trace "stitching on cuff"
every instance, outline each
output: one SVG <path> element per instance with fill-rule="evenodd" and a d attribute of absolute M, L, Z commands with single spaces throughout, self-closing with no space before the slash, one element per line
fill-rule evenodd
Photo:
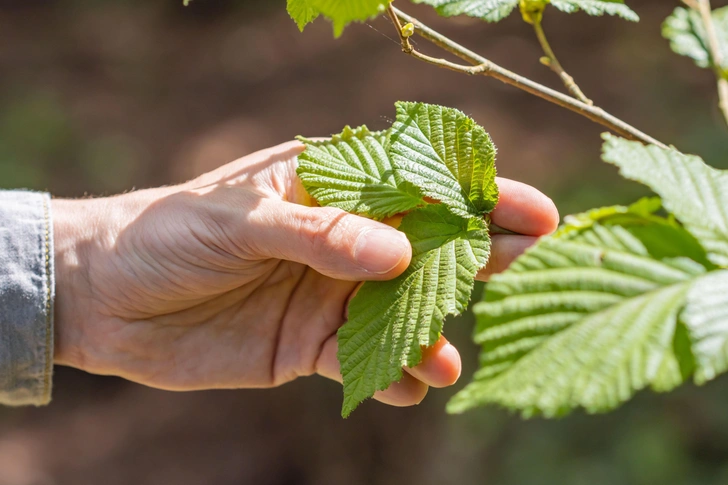
<path fill-rule="evenodd" d="M 45 365 L 43 381 L 43 402 L 46 403 L 50 401 L 51 384 L 53 346 L 53 337 L 52 339 L 53 325 L 52 279 L 51 256 L 51 226 L 49 200 L 49 196 L 43 196 L 43 207 L 45 227 L 44 236 L 44 258 L 46 278 L 45 323 Z"/>

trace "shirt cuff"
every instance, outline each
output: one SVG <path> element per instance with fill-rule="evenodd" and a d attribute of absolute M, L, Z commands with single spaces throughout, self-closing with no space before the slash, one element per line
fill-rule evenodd
<path fill-rule="evenodd" d="M 0 404 L 15 406 L 47 404 L 51 398 L 53 351 L 53 310 L 55 285 L 54 278 L 53 237 L 50 198 L 48 194 L 23 191 L 0 191 Z"/>

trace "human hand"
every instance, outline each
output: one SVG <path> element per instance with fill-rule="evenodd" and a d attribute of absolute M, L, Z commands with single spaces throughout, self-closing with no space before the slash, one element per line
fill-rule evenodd
<path fill-rule="evenodd" d="M 179 186 L 144 190 L 109 198 L 53 201 L 56 265 L 55 362 L 98 374 L 115 375 L 150 386 L 170 390 L 271 387 L 315 373 L 341 381 L 336 354 L 336 331 L 344 322 L 347 303 L 360 281 L 392 279 L 407 269 L 412 251 L 404 234 L 382 223 L 329 208 L 314 207 L 296 175 L 297 157 L 304 148 L 299 142 L 290 142 L 243 158 Z M 530 186 L 498 178 L 501 197 L 491 220 L 502 228 L 524 235 L 493 235 L 491 260 L 478 279 L 502 270 L 539 236 L 553 232 L 559 217 L 551 200 Z M 429 386 L 441 387 L 453 384 L 460 375 L 460 354 L 444 338 L 423 353 L 423 363 L 406 371 L 402 380 L 374 397 L 393 406 L 420 403 Z"/>

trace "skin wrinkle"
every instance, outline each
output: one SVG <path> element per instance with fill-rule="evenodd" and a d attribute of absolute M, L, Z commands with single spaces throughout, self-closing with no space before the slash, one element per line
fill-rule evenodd
<path fill-rule="evenodd" d="M 123 313 L 122 299 L 143 301 L 151 294 L 142 287 L 132 286 L 128 287 L 120 285 L 114 288 L 109 288 L 110 292 L 101 290 L 105 285 L 98 284 L 91 275 L 89 281 L 96 301 L 103 301 L 107 302 L 102 306 L 101 314 L 111 318 L 117 312 Z M 109 256 L 112 266 L 111 273 L 118 275 L 117 277 L 124 279 L 124 275 L 127 275 L 127 279 L 138 280 L 133 264 L 133 258 L 129 259 L 125 258 L 119 248 L 119 244 L 114 244 L 111 249 Z M 93 253 L 89 257 L 89 262 L 93 257 Z M 90 271 L 91 264 L 87 264 Z M 132 293 L 131 298 L 127 293 Z M 104 275 L 99 276 L 103 279 Z"/>
<path fill-rule="evenodd" d="M 273 350 L 273 355 L 271 360 L 270 377 L 270 381 L 274 387 L 293 379 L 287 377 L 278 380 L 279 372 L 277 371 L 278 367 L 278 361 L 281 355 L 280 348 L 285 322 L 285 316 L 278 326 L 274 339 Z M 285 305 L 283 314 L 285 315 L 289 313 L 291 303 L 305 278 L 307 272 L 305 269 L 298 278 Z"/>
<path fill-rule="evenodd" d="M 173 213 L 171 219 L 169 213 L 164 216 L 158 224 L 152 226 L 152 231 L 144 231 L 139 239 L 141 250 L 134 252 L 140 256 L 143 262 L 148 265 L 161 280 L 155 284 L 162 287 L 169 285 L 174 292 L 172 296 L 178 298 L 183 297 L 193 292 L 194 288 L 188 285 L 189 279 L 183 276 L 194 276 L 199 268 L 187 268 L 178 264 L 174 259 L 167 261 L 163 258 L 155 258 L 153 249 L 158 243 L 164 252 L 169 252 L 171 246 L 178 242 L 179 234 L 170 234 L 176 232 L 175 228 L 184 223 L 185 218 Z M 183 278 L 178 279 L 174 278 L 175 272 L 182 273 Z M 148 278 L 149 284 L 155 278 Z M 144 254 L 149 255 L 143 259 Z M 159 292 L 159 287 L 154 289 Z M 174 252 L 170 253 L 176 256 Z"/>
<path fill-rule="evenodd" d="M 342 318 L 339 323 L 338 327 L 322 340 L 307 371 L 300 374 L 302 376 L 308 376 L 312 375 L 318 371 L 319 367 L 319 363 L 321 359 L 326 345 L 329 340 L 336 337 L 338 333 L 338 329 L 346 323 L 347 318 Z M 345 310 L 342 310 L 342 314 L 346 314 Z"/>
<path fill-rule="evenodd" d="M 338 330 L 345 321 L 344 314 L 344 309 L 348 302 L 348 298 L 359 283 L 327 280 L 320 274 L 309 268 L 306 273 L 307 280 L 323 280 L 331 282 L 326 285 L 321 285 L 313 298 L 308 298 L 297 293 L 292 301 L 298 304 L 298 306 L 304 305 L 304 309 L 287 314 L 283 321 L 283 329 L 290 328 L 295 338 L 293 343 L 307 342 L 313 338 L 310 345 L 306 345 L 297 351 L 298 356 L 302 355 L 295 370 L 295 376 L 305 376 L 313 374 L 316 370 L 316 366 L 326 341 L 336 334 Z M 304 310 L 311 315 L 308 320 L 317 322 L 315 326 L 316 332 L 304 332 L 302 336 L 298 336 L 301 332 L 301 327 L 289 315 L 299 314 Z M 338 300 L 329 298 L 333 294 L 347 296 Z M 315 339 L 321 340 L 317 349 Z M 323 334 L 319 336 L 319 329 Z"/>
<path fill-rule="evenodd" d="M 230 251 L 227 251 L 227 265 L 224 257 L 225 253 L 222 245 L 214 241 L 215 238 L 204 238 L 200 235 L 202 231 L 195 229 L 192 225 L 191 218 L 186 218 L 179 223 L 187 230 L 181 232 L 176 237 L 168 238 L 164 244 L 167 250 L 185 263 L 194 266 L 190 276 L 194 277 L 200 274 L 210 273 L 210 276 L 216 276 L 215 272 L 237 279 L 237 284 L 241 285 L 248 282 L 238 278 L 239 273 L 253 267 L 266 264 L 266 262 L 250 262 L 240 258 L 240 264 L 230 264 L 237 261 L 229 259 Z M 211 252 L 211 257 L 205 258 L 196 254 L 185 253 L 178 250 L 177 240 L 188 237 L 207 251 Z M 209 218 L 194 218 L 195 222 L 202 223 L 207 229 L 209 225 L 205 222 Z M 228 283 L 221 286 L 220 290 L 225 291 L 231 285 Z"/>
<path fill-rule="evenodd" d="M 207 320 L 213 317 L 220 311 L 242 304 L 254 294 L 258 289 L 270 286 L 265 284 L 273 275 L 257 278 L 263 281 L 258 281 L 254 280 L 249 283 L 232 289 L 220 295 L 215 296 L 203 302 L 197 304 L 192 308 L 186 308 L 153 317 L 148 320 L 158 324 L 162 327 L 173 326 L 191 326 L 199 324 L 205 324 Z"/>
<path fill-rule="evenodd" d="M 226 255 L 231 252 L 225 250 L 225 245 L 221 241 L 229 240 L 230 246 L 235 248 L 241 253 L 245 254 L 245 249 L 240 247 L 225 235 L 222 224 L 213 214 L 208 218 L 201 218 L 199 222 L 204 225 L 207 230 L 216 237 L 203 239 L 197 232 L 193 230 L 192 226 L 188 222 L 188 228 L 193 236 L 199 244 L 207 245 L 220 259 L 220 261 L 226 261 Z M 231 265 L 227 268 L 233 272 L 249 268 L 249 263 L 245 262 L 239 266 Z M 219 267 L 224 268 L 225 266 L 221 264 Z M 241 264 L 243 262 L 241 257 Z"/>
<path fill-rule="evenodd" d="M 169 280 L 169 276 L 170 268 L 162 266 L 161 271 L 156 264 L 149 264 L 149 259 L 143 262 L 167 283 L 174 284 L 174 282 Z M 188 276 L 192 278 L 199 274 L 200 270 L 210 271 L 212 273 L 219 268 L 210 269 L 196 263 L 191 259 L 196 255 L 190 255 L 191 257 L 185 259 L 185 262 L 194 266 L 194 268 L 188 272 Z M 167 251 L 176 255 L 175 244 L 179 239 L 175 237 L 169 238 L 156 238 L 162 242 Z M 184 282 L 188 279 L 182 279 L 177 290 L 180 296 L 190 293 L 193 288 L 184 286 Z M 214 293 L 212 296 L 206 296 L 199 298 L 190 300 L 187 306 L 191 306 L 208 301 L 214 297 Z M 126 250 L 125 253 L 130 253 L 134 255 L 143 254 L 143 251 L 130 250 Z M 187 224 L 188 218 L 179 218 L 179 222 L 183 225 Z M 167 218 L 163 218 L 162 223 L 168 224 Z M 134 273 L 133 278 L 140 279 L 138 275 Z M 196 231 L 191 231 L 188 233 L 194 235 Z M 208 245 L 200 245 L 204 248 L 208 248 Z M 116 245 L 117 248 L 123 247 L 120 245 Z M 147 315 L 134 315 L 137 317 Z M 169 242 L 165 242 L 165 239 L 169 239 Z M 126 242 L 122 239 L 121 243 Z M 155 225 L 155 230 L 158 228 Z M 154 258 L 152 261 L 156 261 Z M 130 269 L 133 271 L 133 267 Z"/>
<path fill-rule="evenodd" d="M 346 214 L 342 211 L 338 214 L 329 218 L 319 218 L 311 216 L 302 220 L 303 224 L 300 229 L 300 232 L 311 238 L 313 242 L 312 247 L 312 252 L 317 255 L 325 255 L 324 260 L 327 264 L 332 257 L 329 246 L 339 246 L 354 247 L 351 244 L 347 245 L 346 242 L 339 239 L 332 240 L 333 235 L 338 237 L 342 233 L 346 234 L 350 228 Z M 336 261 L 331 261 L 332 265 L 336 264 Z"/>
<path fill-rule="evenodd" d="M 200 218 L 200 222 L 204 225 L 213 236 L 203 239 L 199 236 L 198 232 L 190 229 L 194 237 L 198 239 L 198 242 L 212 248 L 221 257 L 221 261 L 228 260 L 228 265 L 221 264 L 221 267 L 227 267 L 234 272 L 248 269 L 258 263 L 249 261 L 246 256 L 255 254 L 251 247 L 244 242 L 243 238 L 230 236 L 225 229 L 225 227 L 232 227 L 244 224 L 239 224 L 239 216 L 236 214 L 231 215 L 227 213 L 224 218 L 215 211 L 208 211 L 208 217 L 204 217 Z M 229 261 L 230 253 L 238 255 L 239 261 Z M 249 230 L 246 226 L 244 229 Z"/>
<path fill-rule="evenodd" d="M 275 386 L 280 385 L 276 383 L 285 382 L 277 380 L 277 371 L 276 373 L 278 359 L 280 354 L 279 349 L 281 342 L 282 334 L 284 326 L 283 323 L 284 319 L 277 327 L 272 346 L 273 352 L 271 360 L 270 375 L 270 382 Z M 287 314 L 293 299 L 297 291 L 305 277 L 306 271 L 304 270 L 297 278 L 293 288 L 285 304 L 284 308 L 283 315 Z"/>
<path fill-rule="evenodd" d="M 169 365 L 169 358 L 166 354 L 156 351 L 154 344 L 154 333 L 177 327 L 175 334 L 174 342 L 180 342 L 189 339 L 186 327 L 199 331 L 197 324 L 216 327 L 218 322 L 210 321 L 211 317 L 220 313 L 230 311 L 234 315 L 227 320 L 232 322 L 241 320 L 235 316 L 248 300 L 254 297 L 256 292 L 261 288 L 266 287 L 268 278 L 256 285 L 255 289 L 246 289 L 246 295 L 241 298 L 235 293 L 244 289 L 240 288 L 231 291 L 214 300 L 209 301 L 207 306 L 209 313 L 199 314 L 192 320 L 180 324 L 176 314 L 184 314 L 184 310 L 173 314 L 165 315 L 149 320 L 134 320 L 121 322 L 118 331 L 124 333 L 133 333 L 133 327 L 141 327 L 145 329 L 144 333 L 153 333 L 148 339 L 151 343 L 143 342 L 125 337 L 120 337 L 120 342 L 130 341 L 126 346 L 122 346 L 120 354 L 129 356 L 126 360 L 127 364 L 121 367 L 128 369 L 121 376 L 130 380 L 138 382 L 157 379 L 171 374 L 174 367 Z M 144 361 L 147 356 L 152 356 L 166 367 L 151 374 L 146 375 L 134 369 L 138 361 Z M 180 390 L 173 386 L 159 386 L 171 390 Z M 223 304 L 226 299 L 230 299 L 231 304 Z M 176 354 L 172 353 L 172 358 L 177 359 Z M 192 368 L 193 373 L 200 369 Z M 268 387 L 269 385 L 259 387 Z"/>
<path fill-rule="evenodd" d="M 164 270 L 164 274 L 160 275 L 169 280 L 168 274 L 176 271 L 180 271 L 182 277 L 180 285 L 182 289 L 181 295 L 194 292 L 195 288 L 190 280 L 194 280 L 196 276 L 202 276 L 206 281 L 208 277 L 214 277 L 216 272 L 224 273 L 228 272 L 227 268 L 221 268 L 209 261 L 205 261 L 196 254 L 189 254 L 185 257 L 182 253 L 177 251 L 177 243 L 179 239 L 187 238 L 196 239 L 193 231 L 184 231 L 184 233 L 176 234 L 171 234 L 171 237 L 162 237 L 158 238 L 163 249 L 185 264 L 191 267 L 180 270 L 177 269 L 180 265 L 173 260 L 169 266 L 159 263 Z M 190 223 L 183 220 L 178 223 L 184 226 Z M 216 290 L 215 286 L 208 283 L 210 290 Z M 219 290 L 225 290 L 227 285 L 220 285 Z M 175 230 L 173 226 L 167 232 L 171 233 Z M 165 220 L 162 224 L 167 225 L 171 223 Z M 203 246 L 206 250 L 209 246 Z"/>
<path fill-rule="evenodd" d="M 198 306 L 196 305 L 204 304 L 219 297 L 214 294 L 212 295 L 206 296 L 199 298 L 187 300 L 187 307 Z M 147 312 L 149 313 L 130 315 L 129 319 L 136 319 L 155 315 L 158 312 Z M 177 313 L 186 310 L 187 308 L 182 308 L 178 310 L 173 310 L 163 314 L 166 315 Z M 123 314 L 125 312 L 122 308 L 118 308 L 116 311 Z M 136 274 L 132 273 L 135 279 L 140 280 L 140 279 Z M 154 266 L 149 266 L 149 269 L 156 270 Z M 133 255 L 138 253 L 135 251 L 131 251 Z M 124 260 L 124 258 L 120 256 L 119 260 Z M 129 269 L 133 272 L 133 267 Z M 229 291 L 233 291 L 236 289 L 234 288 Z M 160 275 L 164 278 L 166 275 Z"/>

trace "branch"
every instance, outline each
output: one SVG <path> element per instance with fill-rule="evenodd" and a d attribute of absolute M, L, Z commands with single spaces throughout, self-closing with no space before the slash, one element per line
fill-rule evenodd
<path fill-rule="evenodd" d="M 389 16 L 396 27 L 402 44 L 403 52 L 433 65 L 472 75 L 483 75 L 491 77 L 579 114 L 601 125 L 626 138 L 667 148 L 664 144 L 599 108 L 588 104 L 556 91 L 510 71 L 475 53 L 428 27 L 417 20 L 389 4 L 388 10 Z M 448 52 L 471 64 L 470 66 L 462 65 L 425 55 L 416 51 L 403 31 L 401 21 L 413 24 L 417 34 Z"/>
<path fill-rule="evenodd" d="M 710 0 L 689 0 L 684 2 L 700 13 L 707 34 L 712 62 L 717 81 L 717 85 L 719 97 L 719 105 L 725 120 L 728 124 L 728 81 L 726 72 L 723 68 L 723 58 L 717 34 L 713 20 Z"/>
<path fill-rule="evenodd" d="M 587 98 L 579 87 L 575 82 L 573 77 L 566 72 L 561 65 L 551 47 L 545 35 L 542 25 L 540 17 L 536 17 L 533 21 L 534 30 L 544 52 L 547 56 L 541 60 L 546 65 L 560 77 L 565 86 L 572 95 L 584 103 L 590 105 L 595 104 L 588 98 Z"/>
<path fill-rule="evenodd" d="M 695 10 L 697 11 L 699 10 L 699 6 L 698 5 L 697 0 L 682 0 L 684 4 L 690 8 Z"/>

